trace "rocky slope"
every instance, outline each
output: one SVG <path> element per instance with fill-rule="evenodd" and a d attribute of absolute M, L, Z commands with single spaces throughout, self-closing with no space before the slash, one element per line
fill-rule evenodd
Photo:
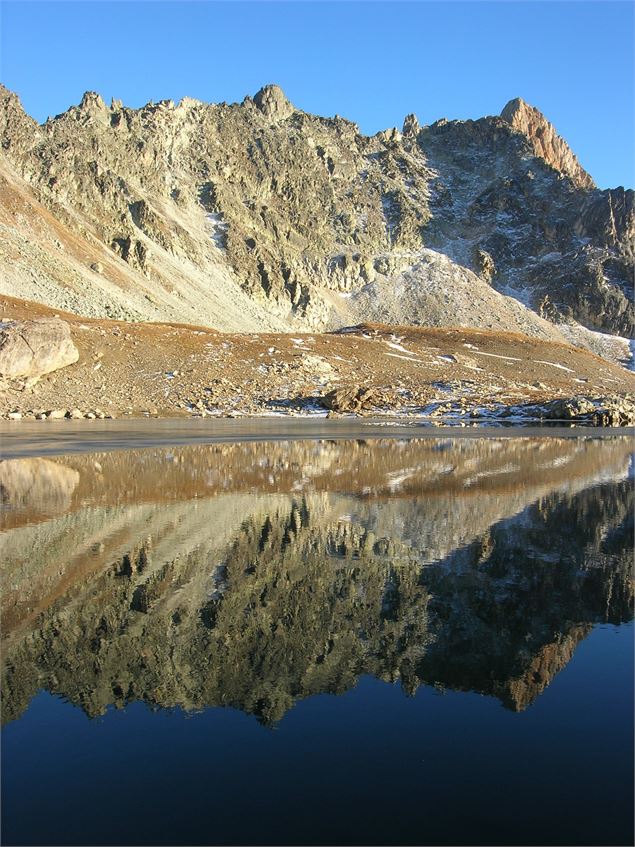
<path fill-rule="evenodd" d="M 0 348 L 0 417 L 20 420 L 36 417 L 149 415 L 165 417 L 184 415 L 206 416 L 346 412 L 385 414 L 400 412 L 437 417 L 447 414 L 478 418 L 509 412 L 507 407 L 530 403 L 532 418 L 553 417 L 544 404 L 581 395 L 594 400 L 612 395 L 625 412 L 623 417 L 593 420 L 597 424 L 635 424 L 635 375 L 587 351 L 562 343 L 517 334 L 474 329 L 402 327 L 370 324 L 335 333 L 221 333 L 202 327 L 78 318 L 64 314 L 79 361 L 70 366 L 36 378 L 2 379 L 2 352 Z M 51 314 L 47 307 L 0 297 L 0 322 Z M 555 417 L 572 418 L 568 412 Z"/>
<path fill-rule="evenodd" d="M 634 215 L 632 190 L 597 190 L 564 141 L 538 111 L 517 100 L 507 105 L 500 116 L 465 122 L 441 120 L 423 128 L 411 114 L 400 131 L 392 129 L 367 138 L 345 118 L 319 118 L 296 109 L 277 86 L 268 86 L 239 104 L 207 104 L 186 98 L 177 104 L 166 101 L 134 110 L 87 92 L 80 104 L 40 126 L 25 114 L 15 94 L 0 88 L 0 204 L 2 292 L 92 316 L 193 322 L 224 330 L 245 331 L 333 328 L 366 320 L 429 326 L 459 325 L 519 331 L 554 340 L 564 339 L 558 325 L 565 321 L 608 333 L 630 335 L 634 327 L 632 295 Z M 576 343 L 602 345 L 599 338 L 578 332 Z"/>
<path fill-rule="evenodd" d="M 527 707 L 565 663 L 594 622 L 627 620 L 632 614 L 633 589 L 629 555 L 633 492 L 627 476 L 630 448 L 628 439 L 532 439 L 469 440 L 411 441 L 222 445 L 44 459 L 19 459 L 0 463 L 7 527 L 3 537 L 3 720 L 15 718 L 41 686 L 64 696 L 92 715 L 137 699 L 163 707 L 199 709 L 209 705 L 233 705 L 273 724 L 297 699 L 324 691 L 344 692 L 363 672 L 401 683 L 408 693 L 422 683 L 492 693 L 514 710 Z"/>

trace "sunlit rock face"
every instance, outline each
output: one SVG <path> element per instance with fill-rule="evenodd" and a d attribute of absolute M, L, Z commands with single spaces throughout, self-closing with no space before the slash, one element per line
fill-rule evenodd
<path fill-rule="evenodd" d="M 156 707 L 192 710 L 230 704 L 272 725 L 298 700 L 321 692 L 342 693 L 363 674 L 400 683 L 406 695 L 425 684 L 496 695 L 511 710 L 524 710 L 540 695 L 595 623 L 628 621 L 633 611 L 631 552 L 633 502 L 628 438 L 459 439 L 442 440 L 245 444 L 87 455 L 47 460 L 39 466 L 29 459 L 0 463 L 5 490 L 19 492 L 5 499 L 2 514 L 3 720 L 16 719 L 41 687 L 78 704 L 90 717 L 140 699 Z M 50 507 L 38 484 L 22 485 L 39 471 L 43 478 L 64 480 L 63 492 Z"/>
<path fill-rule="evenodd" d="M 536 156 L 542 159 L 557 171 L 569 177 L 578 188 L 595 189 L 595 184 L 591 176 L 583 169 L 572 150 L 563 138 L 559 136 L 554 127 L 539 110 L 528 104 L 520 98 L 515 98 L 507 103 L 501 113 L 501 117 L 506 121 L 517 131 L 525 135 L 532 147 Z"/>
<path fill-rule="evenodd" d="M 382 317 L 384 322 L 435 325 L 491 326 L 487 315 L 470 304 L 491 300 L 503 328 L 545 333 L 536 313 L 552 322 L 577 321 L 593 329 L 627 336 L 635 329 L 632 298 L 634 215 L 632 190 L 599 190 L 545 116 L 521 100 L 511 101 L 499 116 L 421 126 L 415 115 L 406 116 L 402 133 L 393 128 L 367 137 L 348 119 L 316 117 L 295 107 L 277 85 L 269 85 L 237 104 L 208 104 L 188 98 L 131 109 L 114 100 L 109 106 L 94 92 L 40 127 L 25 114 L 15 94 L 0 86 L 0 139 L 5 157 L 0 176 L 7 211 L 0 259 L 6 292 L 84 314 L 121 318 L 182 320 L 232 330 L 334 327 Z M 513 304 L 499 293 L 514 295 Z"/>

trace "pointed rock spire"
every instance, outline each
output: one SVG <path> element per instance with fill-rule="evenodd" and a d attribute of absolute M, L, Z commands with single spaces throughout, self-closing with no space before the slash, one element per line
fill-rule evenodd
<path fill-rule="evenodd" d="M 536 156 L 541 158 L 556 170 L 570 178 L 574 184 L 580 187 L 590 189 L 596 187 L 592 177 L 583 169 L 575 155 L 567 143 L 556 131 L 554 127 L 539 110 L 528 104 L 520 98 L 515 98 L 507 103 L 501 113 L 501 117 L 515 129 L 526 137 L 531 145 Z"/>
<path fill-rule="evenodd" d="M 411 136 L 416 137 L 418 134 L 421 128 L 418 118 L 414 113 L 411 113 L 406 116 L 403 123 L 402 134 L 405 136 Z"/>
<path fill-rule="evenodd" d="M 19 152 L 29 148 L 36 142 L 40 134 L 39 126 L 34 119 L 27 115 L 18 96 L 0 83 L 0 147 L 8 153 Z"/>
<path fill-rule="evenodd" d="M 254 102 L 256 106 L 265 116 L 273 121 L 278 121 L 283 120 L 290 116 L 295 110 L 293 105 L 288 99 L 280 87 L 274 84 L 269 84 L 260 89 L 254 97 Z"/>

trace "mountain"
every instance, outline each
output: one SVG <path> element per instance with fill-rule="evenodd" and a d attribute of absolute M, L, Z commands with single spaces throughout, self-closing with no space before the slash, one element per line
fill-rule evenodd
<path fill-rule="evenodd" d="M 332 329 L 365 321 L 428 326 L 458 325 L 516 331 L 551 340 L 571 339 L 602 352 L 602 339 L 578 327 L 625 336 L 635 329 L 632 289 L 635 223 L 632 189 L 598 190 L 566 143 L 541 113 L 521 100 L 510 101 L 499 116 L 470 121 L 440 121 L 422 128 L 414 114 L 406 117 L 401 131 L 392 128 L 368 138 L 344 117 L 320 118 L 297 109 L 276 85 L 269 85 L 239 104 L 208 104 L 187 98 L 131 109 L 114 100 L 108 107 L 97 93 L 86 93 L 78 105 L 40 125 L 26 115 L 16 95 L 0 87 L 0 226 L 0 292 L 88 316 L 188 322 L 236 332 Z"/>

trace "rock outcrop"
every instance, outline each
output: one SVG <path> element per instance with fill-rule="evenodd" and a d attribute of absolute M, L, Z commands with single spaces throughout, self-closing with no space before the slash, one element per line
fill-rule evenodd
<path fill-rule="evenodd" d="M 528 140 L 536 156 L 540 157 L 549 165 L 559 172 L 570 178 L 577 187 L 591 189 L 595 188 L 595 184 L 591 176 L 583 169 L 575 155 L 567 143 L 556 131 L 554 127 L 539 110 L 528 104 L 519 97 L 508 102 L 501 113 L 501 117 L 505 120 L 517 131 L 523 134 Z"/>
<path fill-rule="evenodd" d="M 60 319 L 53 317 L 24 321 L 6 322 L 0 326 L 0 377 L 11 379 L 29 377 L 36 378 L 77 362 L 80 354 L 71 338 L 69 325 Z"/>
<path fill-rule="evenodd" d="M 620 396 L 611 396 L 600 398 L 591 398 L 583 396 L 578 396 L 568 399 L 552 401 L 544 405 L 543 418 L 552 420 L 568 421 L 591 424 L 595 426 L 608 427 L 631 426 L 635 425 L 635 394 Z"/>

